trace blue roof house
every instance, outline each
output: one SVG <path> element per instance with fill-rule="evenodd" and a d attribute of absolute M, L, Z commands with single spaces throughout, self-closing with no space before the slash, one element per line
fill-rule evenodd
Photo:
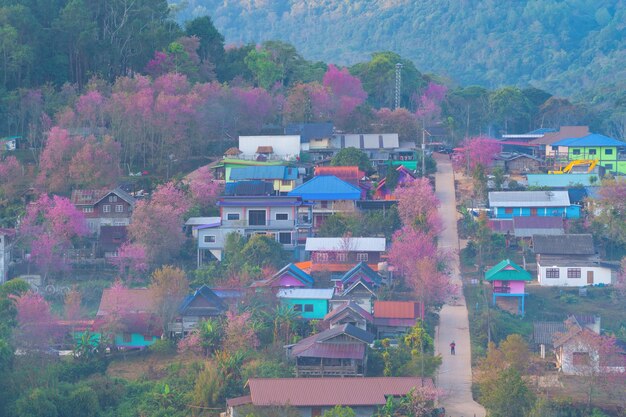
<path fill-rule="evenodd" d="M 584 159 L 593 160 L 598 160 L 599 165 L 603 167 L 610 172 L 626 175 L 626 143 L 600 134 L 591 134 L 578 138 L 569 138 L 561 140 L 552 144 L 553 147 L 563 147 L 568 149 L 568 161 Z"/>
<path fill-rule="evenodd" d="M 249 166 L 242 168 L 232 168 L 227 182 L 236 181 L 246 181 L 250 180 L 266 182 L 272 184 L 274 192 L 277 194 L 284 195 L 295 188 L 298 184 L 298 168 L 287 166 Z"/>
<path fill-rule="evenodd" d="M 492 217 L 499 219 L 510 219 L 514 217 L 541 216 L 551 216 L 560 217 L 568 219 L 575 219 L 580 217 L 580 206 L 571 204 L 568 191 L 498 191 L 496 192 L 489 192 L 489 203 L 492 213 Z"/>
<path fill-rule="evenodd" d="M 356 201 L 360 199 L 361 195 L 361 190 L 357 187 L 350 184 L 334 176 L 316 176 L 288 193 L 289 196 L 300 197 L 304 201 L 309 201 L 314 203 L 312 212 L 313 216 L 313 228 L 319 228 L 328 216 L 337 213 L 348 213 L 356 211 Z"/>

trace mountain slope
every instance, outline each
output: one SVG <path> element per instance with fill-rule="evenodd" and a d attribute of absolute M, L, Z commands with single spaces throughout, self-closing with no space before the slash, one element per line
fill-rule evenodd
<path fill-rule="evenodd" d="M 212 17 L 216 26 L 225 36 L 228 43 L 243 43 L 277 39 L 292 43 L 308 59 L 344 64 L 367 60 L 371 51 L 392 50 L 414 61 L 419 69 L 445 75 L 462 84 L 480 84 L 491 87 L 507 84 L 532 84 L 559 94 L 576 94 L 586 91 L 614 91 L 626 84 L 626 0 L 537 0 L 515 1 L 479 0 L 383 0 L 379 1 L 359 0 L 342 1 L 338 0 L 186 0 L 187 5 L 179 15 L 183 21 L 206 13 Z"/>

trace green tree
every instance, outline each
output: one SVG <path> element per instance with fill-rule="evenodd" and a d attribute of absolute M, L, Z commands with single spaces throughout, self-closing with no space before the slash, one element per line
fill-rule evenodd
<path fill-rule="evenodd" d="M 481 385 L 481 392 L 480 401 L 488 411 L 490 417 L 525 417 L 534 404 L 535 397 L 522 378 L 518 371 L 513 368 L 510 368 L 503 371 L 498 378 L 488 385 Z"/>
<path fill-rule="evenodd" d="M 264 50 L 251 49 L 245 58 L 244 61 L 250 71 L 254 76 L 257 85 L 267 90 L 271 88 L 276 83 L 283 80 L 284 74 L 284 69 L 277 63 L 273 61 L 269 51 Z"/>
<path fill-rule="evenodd" d="M 187 36 L 194 36 L 198 37 L 200 41 L 200 45 L 198 49 L 198 54 L 202 62 L 209 61 L 218 67 L 222 65 L 224 61 L 224 37 L 215 27 L 209 16 L 202 16 L 186 22 L 185 25 L 185 32 Z"/>
<path fill-rule="evenodd" d="M 192 401 L 195 406 L 200 407 L 215 407 L 219 406 L 222 399 L 223 387 L 221 378 L 216 368 L 212 363 L 206 362 L 203 369 L 196 378 L 192 395 Z"/>
<path fill-rule="evenodd" d="M 489 97 L 489 103 L 492 117 L 498 122 L 502 124 L 504 133 L 514 132 L 520 130 L 529 129 L 530 125 L 530 104 L 527 98 L 519 88 L 509 86 L 500 88 L 492 92 Z"/>
<path fill-rule="evenodd" d="M 334 407 L 333 408 L 326 411 L 322 414 L 322 417 L 356 417 L 356 414 L 353 409 L 349 407 L 345 407 L 338 405 Z"/>
<path fill-rule="evenodd" d="M 352 147 L 348 147 L 341 150 L 333 157 L 331 161 L 331 165 L 336 166 L 358 166 L 361 171 L 368 173 L 373 170 L 372 164 L 367 155 L 363 152 L 356 148 Z"/>
<path fill-rule="evenodd" d="M 271 266 L 278 268 L 282 266 L 286 258 L 286 254 L 281 244 L 274 239 L 264 235 L 254 235 L 246 243 L 241 251 L 240 255 L 244 263 L 253 266 L 265 267 L 266 266 Z"/>

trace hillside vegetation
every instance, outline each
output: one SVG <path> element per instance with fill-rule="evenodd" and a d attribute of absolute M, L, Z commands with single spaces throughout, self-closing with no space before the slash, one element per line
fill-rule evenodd
<path fill-rule="evenodd" d="M 583 93 L 588 98 L 606 98 L 626 85 L 626 2 L 622 0 L 535 0 L 510 2 L 477 0 L 439 0 L 425 1 L 403 0 L 370 1 L 304 0 L 186 0 L 178 17 L 183 20 L 209 13 L 228 43 L 243 43 L 277 39 L 292 43 L 306 58 L 347 65 L 366 60 L 373 51 L 392 50 L 413 61 L 422 70 L 445 75 L 462 84 L 481 84 L 490 88 L 508 84 L 523 85 L 530 84 L 560 95 L 575 95 Z"/>

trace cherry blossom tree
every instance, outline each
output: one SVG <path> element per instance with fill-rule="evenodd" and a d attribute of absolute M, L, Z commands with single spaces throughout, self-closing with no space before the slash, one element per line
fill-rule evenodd
<path fill-rule="evenodd" d="M 93 128 L 104 125 L 104 117 L 107 104 L 107 100 L 98 90 L 92 90 L 79 97 L 76 103 L 76 121 L 86 126 Z"/>
<path fill-rule="evenodd" d="M 118 250 L 118 256 L 109 259 L 111 263 L 118 267 L 120 273 L 123 277 L 130 278 L 135 278 L 146 272 L 148 269 L 148 262 L 146 252 L 146 248 L 142 245 L 137 243 L 125 242 Z"/>
<path fill-rule="evenodd" d="M 189 285 L 184 270 L 167 265 L 156 270 L 152 275 L 152 281 L 150 288 L 153 292 L 157 306 L 159 315 L 162 321 L 164 333 L 166 331 L 173 318 L 180 303 L 189 291 Z"/>
<path fill-rule="evenodd" d="M 251 324 L 250 320 L 251 316 L 250 312 L 244 312 L 238 315 L 229 311 L 226 314 L 226 322 L 224 348 L 231 352 L 244 351 L 254 349 L 259 346 L 259 341 L 255 331 Z"/>
<path fill-rule="evenodd" d="M 207 206 L 215 202 L 216 198 L 221 192 L 222 188 L 219 182 L 214 179 L 211 169 L 207 166 L 204 166 L 189 174 L 187 178 L 191 197 L 195 203 L 201 206 Z"/>
<path fill-rule="evenodd" d="M 447 87 L 433 82 L 430 82 L 419 99 L 419 104 L 415 115 L 421 120 L 424 127 L 428 126 L 438 121 L 441 116 L 441 104 L 447 92 Z"/>
<path fill-rule="evenodd" d="M 439 202 L 429 181 L 427 178 L 422 177 L 404 183 L 395 190 L 394 194 L 398 201 L 398 211 L 401 219 L 404 225 L 418 229 L 435 236 L 441 231 L 442 225 L 438 212 Z"/>
<path fill-rule="evenodd" d="M 19 228 L 20 234 L 26 238 L 31 249 L 31 259 L 44 273 L 44 277 L 50 272 L 57 272 L 67 269 L 64 252 L 71 247 L 72 239 L 88 235 L 88 230 L 84 215 L 66 198 L 58 196 L 51 198 L 43 193 L 37 200 L 29 205 L 25 216 Z"/>
<path fill-rule="evenodd" d="M 332 98 L 329 89 L 318 83 L 310 83 L 306 84 L 298 84 L 291 89 L 285 101 L 283 116 L 286 122 L 300 123 L 324 121 L 332 119 L 333 111 L 332 104 Z"/>
<path fill-rule="evenodd" d="M 73 185 L 80 187 L 102 188 L 114 186 L 117 182 L 121 173 L 119 167 L 121 147 L 119 143 L 115 142 L 112 137 L 106 136 L 102 142 L 98 142 L 94 136 L 90 136 L 85 140 L 80 149 L 73 157 L 69 166 L 69 177 Z"/>
<path fill-rule="evenodd" d="M 474 172 L 479 165 L 486 169 L 492 165 L 495 155 L 501 152 L 502 147 L 497 140 L 486 136 L 478 136 L 466 139 L 463 143 L 461 147 L 462 150 L 455 155 L 453 161 L 456 169 L 469 169 L 469 173 Z"/>
<path fill-rule="evenodd" d="M 392 110 L 388 108 L 382 108 L 376 112 L 375 116 L 376 120 L 375 130 L 379 133 L 385 133 L 394 132 L 398 133 L 400 140 L 414 142 L 420 137 L 421 133 L 418 126 L 416 115 L 403 108 Z"/>
<path fill-rule="evenodd" d="M 323 78 L 323 85 L 331 91 L 334 110 L 334 116 L 333 120 L 337 126 L 344 127 L 347 123 L 349 117 L 357 107 L 364 103 L 367 98 L 367 94 L 364 90 L 359 78 L 351 75 L 346 68 L 340 69 L 331 64 L 328 69 Z"/>
<path fill-rule="evenodd" d="M 39 164 L 39 173 L 36 182 L 37 186 L 43 191 L 63 193 L 69 191 L 72 183 L 68 180 L 69 176 L 69 163 L 81 146 L 80 142 L 76 137 L 71 137 L 68 131 L 59 127 L 53 127 L 48 133 L 43 150 L 40 157 Z"/>
<path fill-rule="evenodd" d="M 5 159 L 0 161 L 0 199 L 5 199 L 10 201 L 16 199 L 22 192 L 24 190 L 26 179 L 25 173 L 23 168 L 17 159 L 13 156 L 10 156 Z"/>
<path fill-rule="evenodd" d="M 55 323 L 55 319 L 51 312 L 49 303 L 40 295 L 30 291 L 25 294 L 16 298 L 15 301 L 17 312 L 17 318 L 19 326 L 19 331 L 16 337 L 19 344 L 28 348 L 42 348 L 47 346 L 55 337 L 59 335 L 59 330 Z"/>

